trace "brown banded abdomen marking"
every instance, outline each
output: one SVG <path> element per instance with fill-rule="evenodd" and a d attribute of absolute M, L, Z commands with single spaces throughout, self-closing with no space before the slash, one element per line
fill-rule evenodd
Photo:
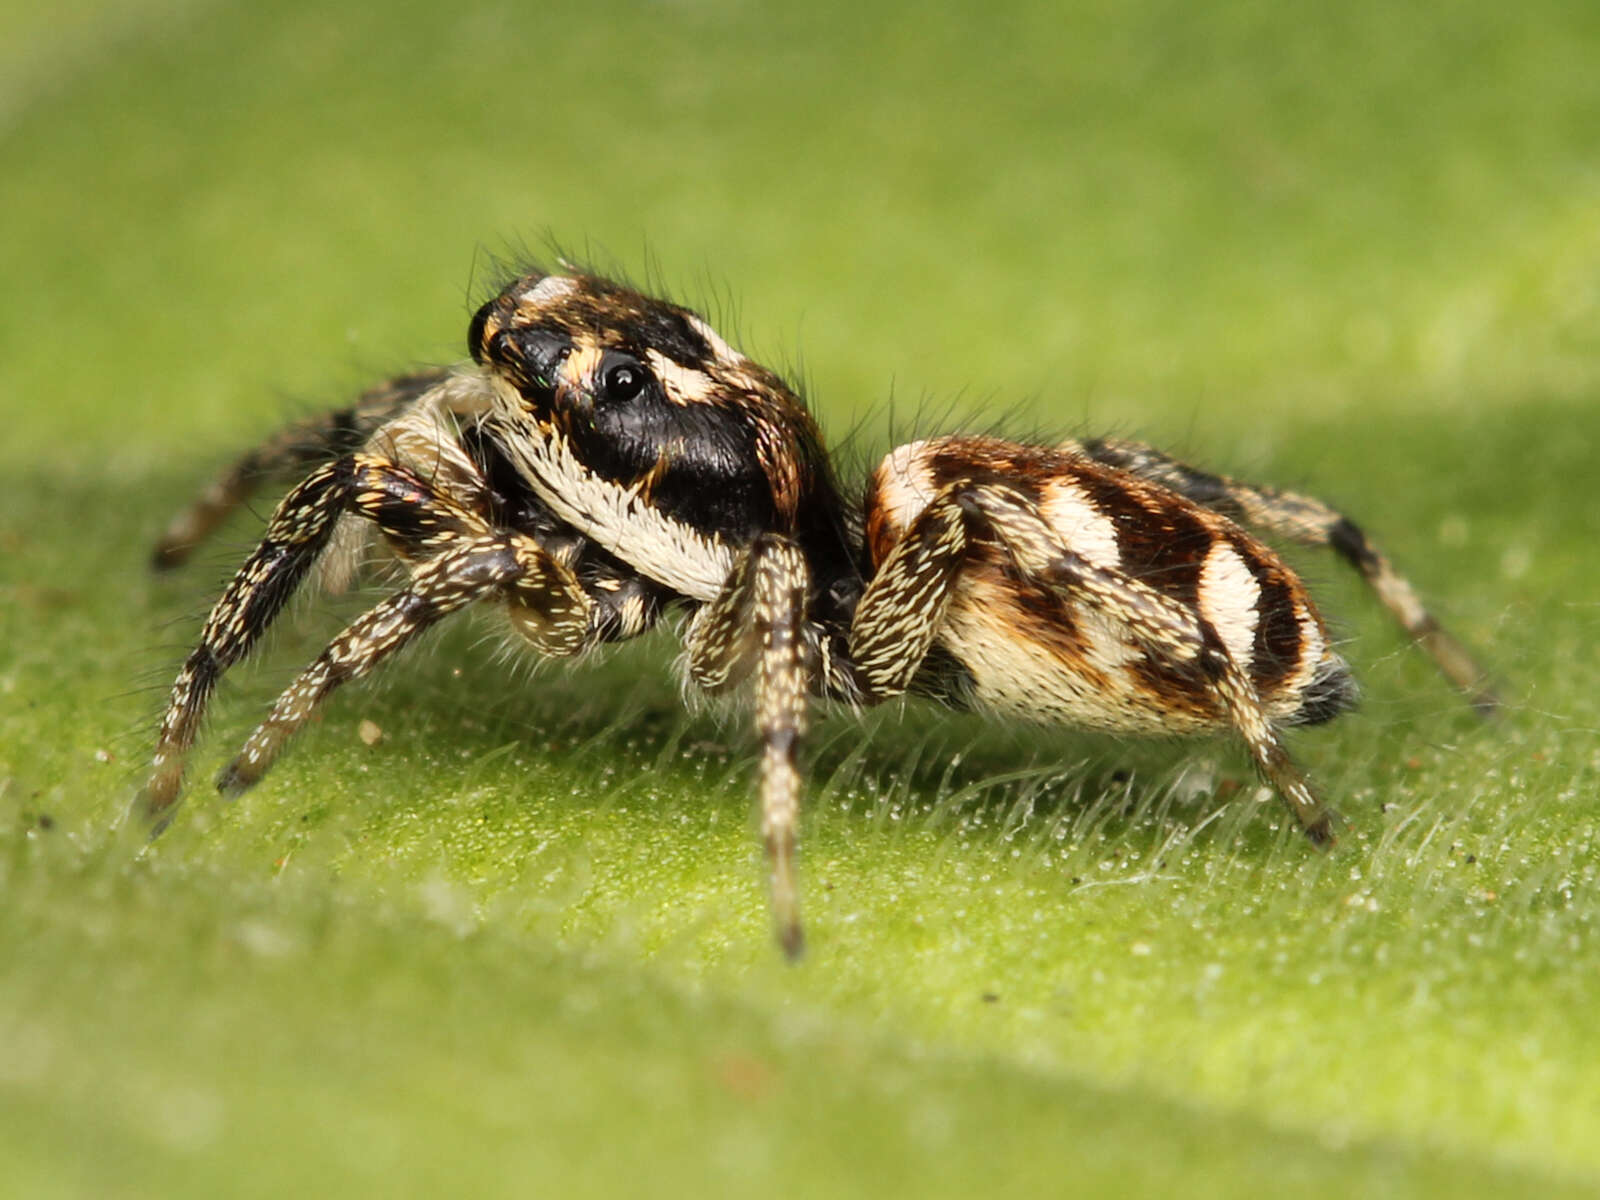
<path fill-rule="evenodd" d="M 1291 717 L 1329 652 L 1326 634 L 1301 582 L 1274 552 L 1224 516 L 1138 478 L 1073 452 L 982 438 L 946 437 L 899 447 L 881 462 L 873 478 L 866 506 L 866 535 L 875 570 L 908 526 L 942 488 L 969 478 L 1008 486 L 1034 504 L 1068 549 L 1098 566 L 1120 569 L 1182 604 L 1211 627 L 1259 691 L 1270 718 Z M 1093 605 L 1073 605 L 1014 576 L 998 548 L 980 542 L 954 589 L 938 642 L 969 669 L 979 702 L 1008 714 L 1121 732 L 1156 734 L 1226 730 L 1231 721 L 1214 691 L 1198 673 L 1155 659 L 1122 628 Z"/>

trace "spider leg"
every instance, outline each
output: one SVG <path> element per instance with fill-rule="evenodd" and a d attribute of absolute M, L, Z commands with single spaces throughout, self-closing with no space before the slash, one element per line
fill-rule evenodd
<path fill-rule="evenodd" d="M 724 694 L 748 678 L 759 662 L 759 643 L 754 619 L 755 589 L 753 579 L 759 555 L 753 549 L 738 558 L 720 592 L 698 610 L 686 634 L 687 666 L 690 678 L 701 690 L 713 695 Z"/>
<path fill-rule="evenodd" d="M 854 665 L 857 687 L 867 704 L 904 694 L 935 640 L 951 597 L 952 585 L 968 557 L 972 539 L 967 512 L 960 499 L 967 485 L 957 485 L 934 499 L 905 530 L 864 591 L 853 616 L 848 643 L 848 661 Z"/>
<path fill-rule="evenodd" d="M 350 455 L 319 467 L 287 494 L 276 510 L 259 545 L 234 576 L 210 612 L 198 644 L 185 661 L 171 690 L 149 776 L 136 804 L 160 831 L 181 791 L 186 756 L 195 741 L 206 706 L 222 674 L 245 655 L 279 613 L 328 544 L 340 516 L 347 511 L 372 521 L 407 558 L 427 558 L 467 539 L 490 533 L 483 519 L 436 492 L 413 472 L 371 455 Z M 543 649 L 539 596 L 513 589 L 509 597 L 518 629 Z M 548 644 L 565 646 L 565 632 L 557 629 Z M 583 594 L 568 573 L 567 590 Z"/>
<path fill-rule="evenodd" d="M 1483 669 L 1460 642 L 1444 630 L 1423 604 L 1412 586 L 1351 519 L 1319 500 L 1299 493 L 1255 485 L 1195 468 L 1141 443 L 1110 439 L 1096 439 L 1065 444 L 1099 462 L 1155 482 L 1244 524 L 1255 526 L 1300 544 L 1329 548 L 1355 568 L 1405 632 L 1427 652 L 1442 672 L 1482 717 L 1493 716 L 1500 702 Z"/>
<path fill-rule="evenodd" d="M 725 691 L 753 672 L 756 678 L 756 721 L 763 748 L 761 783 L 762 834 L 769 865 L 771 898 L 778 938 L 789 959 L 801 955 L 804 942 L 799 907 L 796 856 L 800 785 L 795 751 L 806 726 L 809 673 L 804 636 L 810 575 L 803 552 L 786 538 L 769 534 L 758 538 L 744 554 L 719 594 L 700 611 L 687 637 L 689 677 L 709 692 Z"/>
<path fill-rule="evenodd" d="M 904 692 L 937 634 L 958 577 L 980 540 L 1001 546 L 1011 569 L 1074 607 L 1093 607 L 1129 633 L 1154 660 L 1201 680 L 1246 745 L 1261 775 L 1277 790 L 1313 843 L 1332 842 L 1334 816 L 1318 799 L 1293 763 L 1268 717 L 1256 687 L 1209 621 L 1142 581 L 1117 568 L 1100 565 L 1071 550 L 1031 502 L 1014 489 L 999 484 L 964 481 L 947 485 L 909 525 L 862 596 L 850 632 L 850 655 L 859 670 L 864 691 L 874 700 Z"/>
<path fill-rule="evenodd" d="M 447 377 L 441 370 L 397 377 L 367 390 L 351 405 L 293 423 L 239 457 L 190 504 L 172 518 L 152 552 L 152 565 L 161 570 L 183 564 L 191 552 L 258 489 L 263 483 L 360 448 L 374 431 L 396 416 Z"/>
<path fill-rule="evenodd" d="M 540 648 L 551 654 L 574 653 L 583 646 L 589 628 L 590 602 L 567 569 L 549 557 L 533 539 L 512 532 L 455 538 L 449 548 L 416 567 L 410 585 L 355 619 L 286 689 L 231 763 L 218 775 L 218 790 L 236 796 L 259 780 L 288 740 L 336 687 L 365 675 L 447 615 L 490 593 L 510 591 L 521 608 L 537 617 Z"/>

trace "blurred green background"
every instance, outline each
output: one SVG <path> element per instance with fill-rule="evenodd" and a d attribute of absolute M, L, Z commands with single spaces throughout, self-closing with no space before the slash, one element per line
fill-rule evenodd
<path fill-rule="evenodd" d="M 1584 1192 L 1600 1185 L 1597 969 L 1596 451 L 1600 424 L 1600 6 L 1579 2 L 1296 5 L 1155 0 L 989 5 L 652 3 L 67 3 L 26 8 L 0 15 L 0 961 L 0 1193 L 26 1195 L 573 1193 L 1399 1195 Z M 558 248 L 696 303 L 752 353 L 803 378 L 824 426 L 859 466 L 907 434 L 966 424 L 1136 435 L 1222 470 L 1314 491 L 1356 514 L 1505 683 L 1507 717 L 1482 727 L 1331 561 L 1299 554 L 1368 689 L 1362 711 L 1293 744 L 1352 827 L 1339 851 L 1316 855 L 1264 804 L 1228 746 L 1124 744 L 940 717 L 921 706 L 818 726 L 802 858 L 812 954 L 790 970 L 770 943 L 750 806 L 753 760 L 744 722 L 683 713 L 665 642 L 629 647 L 592 669 L 529 671 L 465 621 L 371 685 L 340 696 L 262 787 L 229 808 L 198 786 L 172 832 L 146 853 L 112 833 L 147 751 L 165 688 L 211 596 L 259 526 L 244 518 L 188 571 L 154 579 L 144 561 L 163 520 L 250 440 L 389 371 L 456 358 L 497 256 Z M 195 774 L 214 772 L 270 697 L 352 609 L 310 599 L 224 691 Z"/>

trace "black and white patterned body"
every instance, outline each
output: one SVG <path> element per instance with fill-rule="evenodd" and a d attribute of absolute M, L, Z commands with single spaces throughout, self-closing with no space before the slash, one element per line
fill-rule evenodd
<path fill-rule="evenodd" d="M 996 485 L 1022 497 L 1065 551 L 1112 578 L 1123 577 L 1147 586 L 1189 616 L 1195 636 L 1214 635 L 1255 689 L 1266 717 L 1275 724 L 1307 724 L 1329 719 L 1355 702 L 1355 685 L 1301 582 L 1273 551 L 1227 518 L 1164 488 L 1096 462 L 1077 443 L 1045 448 L 975 437 L 945 437 L 900 447 L 880 463 L 867 496 L 866 525 L 873 565 L 882 566 L 913 522 L 941 492 L 954 486 Z M 1003 541 L 981 536 L 952 584 L 936 641 L 960 669 L 940 690 L 969 697 L 972 706 L 1008 716 L 1139 735 L 1215 733 L 1232 729 L 1232 717 L 1202 674 L 1146 645 L 1088 592 L 1058 589 L 1019 576 Z"/>
<path fill-rule="evenodd" d="M 802 947 L 795 868 L 800 781 L 795 755 L 814 697 L 862 707 L 911 692 L 1009 717 L 1142 734 L 1235 733 L 1315 842 L 1332 838 L 1331 817 L 1286 755 L 1277 728 L 1327 720 L 1354 702 L 1354 685 L 1300 579 L 1238 521 L 1340 552 L 1481 709 L 1493 706 L 1470 657 L 1442 631 L 1353 523 L 1314 500 L 1205 474 L 1139 444 L 1085 441 L 1043 447 L 977 437 L 943 437 L 896 448 L 875 470 L 859 512 L 846 505 L 814 422 L 798 396 L 775 374 L 738 353 L 692 312 L 593 276 L 532 274 L 514 281 L 474 316 L 468 367 L 395 379 L 343 411 L 296 427 L 251 452 L 175 520 L 155 553 L 158 565 L 173 565 L 247 495 L 257 479 L 325 457 L 278 505 L 260 545 L 229 584 L 175 681 L 140 808 L 159 828 L 170 819 L 204 710 L 220 674 L 244 656 L 313 568 L 331 586 L 342 582 L 375 531 L 410 572 L 407 584 L 355 621 L 292 683 L 218 780 L 224 792 L 250 786 L 333 688 L 367 673 L 446 615 L 476 602 L 501 606 L 515 632 L 539 653 L 563 657 L 647 632 L 669 608 L 686 612 L 686 672 L 694 685 L 712 694 L 750 685 L 762 755 L 761 811 L 779 939 L 791 955 Z"/>

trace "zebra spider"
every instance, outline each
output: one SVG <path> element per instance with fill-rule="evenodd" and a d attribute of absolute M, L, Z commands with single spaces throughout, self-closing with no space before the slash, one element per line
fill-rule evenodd
<path fill-rule="evenodd" d="M 246 455 L 171 523 L 155 552 L 157 565 L 174 566 L 267 476 L 310 468 L 274 511 L 262 540 L 225 589 L 172 687 L 148 779 L 135 806 L 159 831 L 171 819 L 203 713 L 221 674 L 246 654 L 316 564 L 334 583 L 351 573 L 365 536 L 376 531 L 410 574 L 406 585 L 357 618 L 289 685 L 217 781 L 229 795 L 253 785 L 330 691 L 369 672 L 444 617 L 479 600 L 502 605 L 515 632 L 542 655 L 570 657 L 646 632 L 673 609 L 684 614 L 687 679 L 710 694 L 752 681 L 761 753 L 760 806 L 777 937 L 790 957 L 802 950 L 795 858 L 800 782 L 795 756 L 813 698 L 859 708 L 910 693 L 1003 716 L 1134 734 L 1235 734 L 1314 843 L 1331 842 L 1334 821 L 1285 752 L 1278 727 L 1327 721 L 1352 705 L 1357 690 L 1300 578 L 1242 525 L 1334 551 L 1356 568 L 1396 619 L 1482 712 L 1495 706 L 1477 666 L 1351 521 L 1317 500 L 1200 471 L 1141 444 L 1100 439 L 1029 445 L 983 436 L 944 436 L 897 447 L 872 472 L 860 510 L 846 503 L 813 417 L 778 375 L 737 352 L 694 313 L 594 275 L 532 273 L 516 279 L 475 313 L 468 337 L 471 364 L 391 379 L 348 408 L 292 427 Z"/>

